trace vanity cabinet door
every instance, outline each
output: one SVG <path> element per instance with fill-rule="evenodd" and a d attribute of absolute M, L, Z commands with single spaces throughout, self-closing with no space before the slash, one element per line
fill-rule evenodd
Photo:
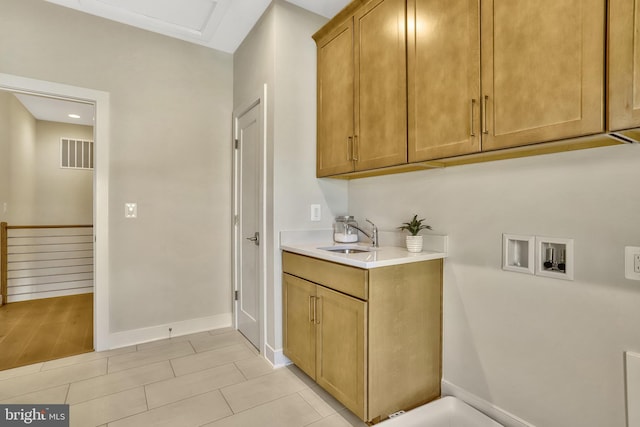
<path fill-rule="evenodd" d="M 296 365 L 312 378 L 316 379 L 316 354 L 315 309 L 316 285 L 312 283 L 287 274 L 283 274 L 283 342 L 284 354 Z"/>
<path fill-rule="evenodd" d="M 358 416 L 365 420 L 366 389 L 365 385 L 366 371 L 366 302 L 354 298 L 285 273 L 283 277 L 283 334 L 284 354 L 296 365 Z"/>
<path fill-rule="evenodd" d="M 283 256 L 283 331 L 285 355 L 341 403 L 364 421 L 376 423 L 399 410 L 408 410 L 440 396 L 441 367 L 442 283 L 442 259 L 379 267 L 366 270 L 284 251 Z"/>
<path fill-rule="evenodd" d="M 608 80 L 608 129 L 614 131 L 627 129 L 640 126 L 640 0 L 609 0 Z"/>
<path fill-rule="evenodd" d="M 317 354 L 316 379 L 317 383 L 342 402 L 345 406 L 362 419 L 367 419 L 365 406 L 366 398 L 366 386 L 365 382 L 367 365 L 366 360 L 366 323 L 367 303 L 358 299 L 339 293 L 318 285 L 317 290 L 317 307 L 316 336 Z"/>
<path fill-rule="evenodd" d="M 482 147 L 484 151 L 599 133 L 604 130 L 604 105 L 605 19 L 606 5 L 605 0 L 543 0 L 529 1 L 481 0 L 481 82 L 483 114 L 481 120 L 483 133 Z"/>

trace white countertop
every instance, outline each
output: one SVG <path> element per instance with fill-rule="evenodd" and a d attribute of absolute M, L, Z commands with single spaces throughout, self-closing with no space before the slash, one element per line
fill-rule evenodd
<path fill-rule="evenodd" d="M 281 249 L 287 251 L 320 259 L 366 269 L 446 258 L 446 246 L 447 240 L 446 236 L 434 236 L 433 242 L 428 242 L 421 253 L 410 253 L 404 247 L 394 246 L 381 246 L 373 249 L 370 244 L 362 242 L 352 244 L 334 243 L 331 237 L 331 233 L 312 232 L 302 235 L 303 232 L 283 232 L 281 234 Z M 320 249 L 334 246 L 369 249 L 369 252 L 353 253 L 347 254 Z"/>

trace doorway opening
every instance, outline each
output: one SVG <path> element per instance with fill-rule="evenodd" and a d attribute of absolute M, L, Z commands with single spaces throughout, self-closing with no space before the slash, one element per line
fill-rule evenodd
<path fill-rule="evenodd" d="M 0 90 L 0 122 L 4 123 L 0 136 L 0 149 L 5 159 L 0 173 L 2 208 L 2 306 L 0 310 L 0 346 L 0 370 L 56 359 L 93 350 L 93 192 L 93 164 L 94 104 Z"/>
<path fill-rule="evenodd" d="M 93 106 L 95 118 L 91 138 L 94 142 L 93 161 L 94 171 L 90 186 L 92 190 L 91 222 L 93 226 L 89 239 L 92 245 L 93 261 L 93 293 L 88 296 L 93 311 L 89 316 L 93 319 L 92 332 L 92 347 L 97 351 L 109 349 L 108 276 L 108 249 L 109 245 L 108 220 L 109 137 L 109 94 L 101 91 L 0 73 L 0 91 L 79 103 Z M 0 197 L 8 198 L 7 192 L 0 186 Z M 0 204 L 0 212 L 6 217 L 3 204 Z M 67 138 L 67 148 L 69 143 Z"/>

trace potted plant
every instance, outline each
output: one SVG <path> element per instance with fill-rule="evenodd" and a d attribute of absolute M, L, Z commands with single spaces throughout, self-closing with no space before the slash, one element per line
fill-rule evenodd
<path fill-rule="evenodd" d="M 411 221 L 403 223 L 398 229 L 403 230 L 409 231 L 410 235 L 406 237 L 406 247 L 409 252 L 421 252 L 423 245 L 423 236 L 418 234 L 421 230 L 425 229 L 432 230 L 431 226 L 422 223 L 426 219 L 418 219 L 416 213 Z"/>

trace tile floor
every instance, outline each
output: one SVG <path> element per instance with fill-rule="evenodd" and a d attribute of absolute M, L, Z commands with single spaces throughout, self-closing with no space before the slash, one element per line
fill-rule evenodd
<path fill-rule="evenodd" d="M 0 403 L 70 403 L 70 426 L 78 427 L 168 426 L 247 427 L 251 426 L 270 427 L 345 427 L 366 425 L 320 388 L 294 366 L 276 369 L 263 359 L 241 334 L 231 329 L 222 329 L 109 351 L 89 353 L 8 370 L 0 371 Z"/>

